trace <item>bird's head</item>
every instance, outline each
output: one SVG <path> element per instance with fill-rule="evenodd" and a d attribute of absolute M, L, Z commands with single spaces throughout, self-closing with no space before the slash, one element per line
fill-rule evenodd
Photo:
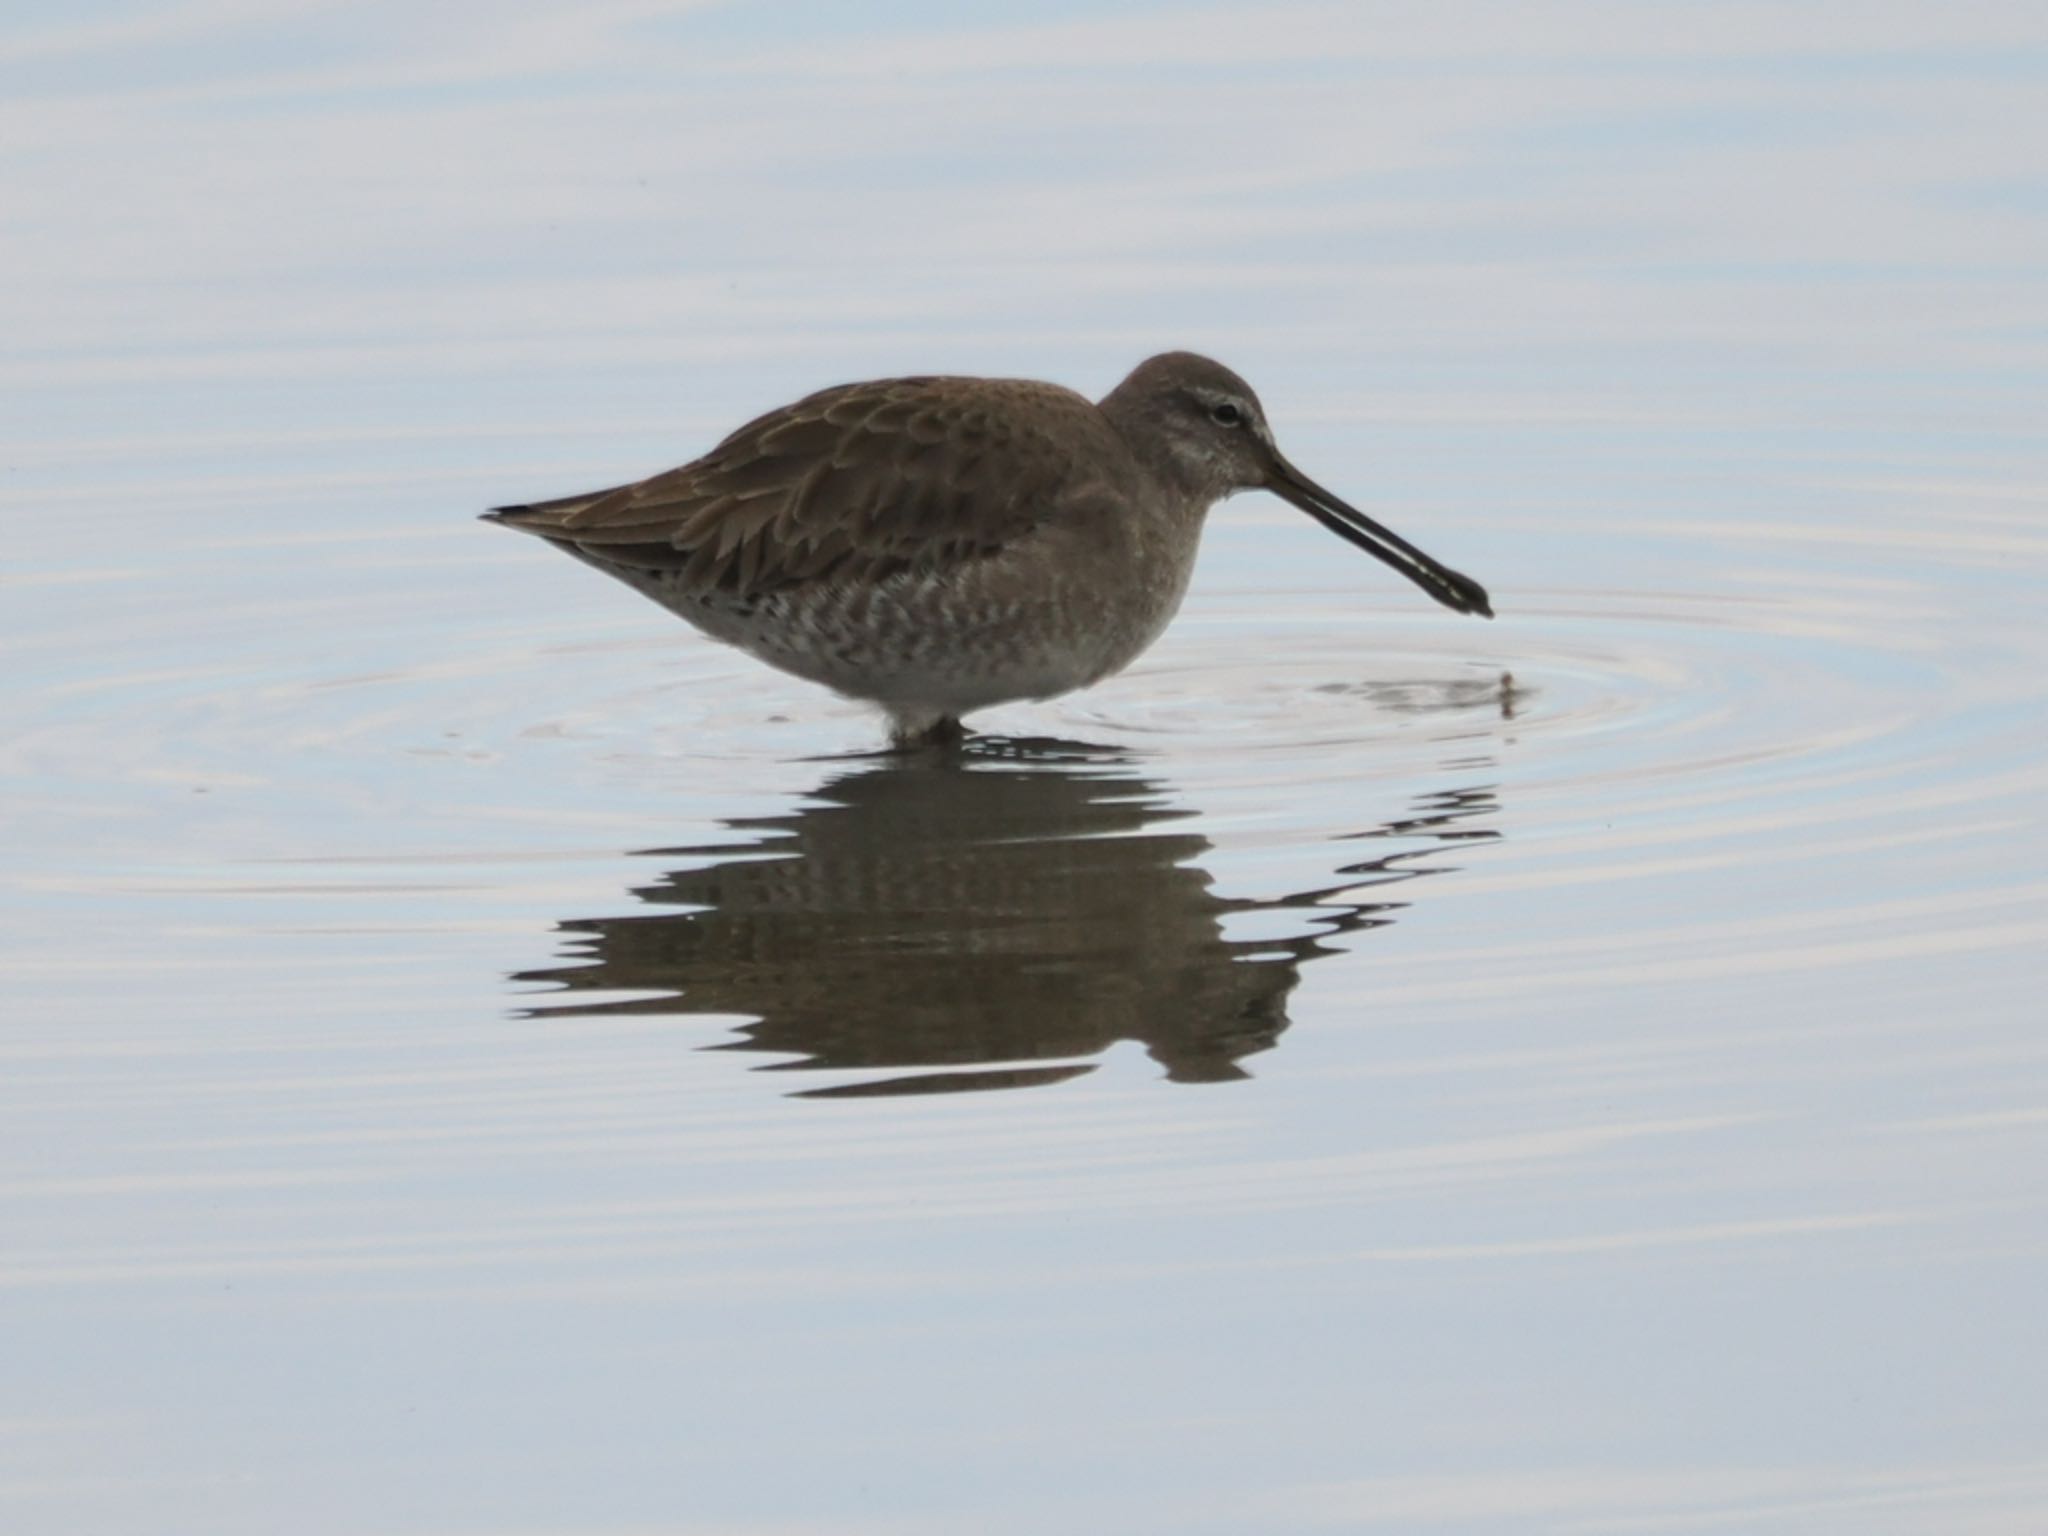
<path fill-rule="evenodd" d="M 1249 385 L 1231 369 L 1195 353 L 1171 352 L 1143 361 L 1101 404 L 1145 466 L 1191 498 L 1206 504 L 1246 489 L 1268 489 L 1303 510 L 1332 531 L 1401 572 L 1439 602 L 1460 612 L 1492 617 L 1488 595 L 1477 582 L 1445 566 L 1310 480 L 1279 451 L 1262 405 Z"/>

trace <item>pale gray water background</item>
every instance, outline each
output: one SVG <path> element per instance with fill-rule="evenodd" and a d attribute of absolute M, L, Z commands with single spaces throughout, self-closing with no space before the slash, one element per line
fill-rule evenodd
<path fill-rule="evenodd" d="M 2048 1530 L 2048 766 L 2048 16 L 2035 4 L 924 7 L 231 3 L 15 8 L 0 31 L 0 776 L 0 1528 L 12 1533 L 843 1533 L 1292 1531 L 2033 1533 Z M 633 594 L 470 514 L 677 463 L 753 412 L 835 379 L 932 369 L 1051 376 L 1095 392 L 1165 346 L 1210 350 L 1254 380 L 1299 462 L 1495 592 L 1497 623 L 1457 618 L 1268 498 L 1222 509 L 1183 620 L 1132 673 L 1081 697 L 984 718 L 1005 737 L 950 767 L 880 763 L 864 713 L 702 642 Z"/>

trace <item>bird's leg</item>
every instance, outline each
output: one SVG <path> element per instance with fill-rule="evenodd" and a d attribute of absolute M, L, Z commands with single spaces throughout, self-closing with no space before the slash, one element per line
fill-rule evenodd
<path fill-rule="evenodd" d="M 910 716 L 893 713 L 891 739 L 893 748 L 904 751 L 958 747 L 969 735 L 959 717 L 941 714 Z"/>

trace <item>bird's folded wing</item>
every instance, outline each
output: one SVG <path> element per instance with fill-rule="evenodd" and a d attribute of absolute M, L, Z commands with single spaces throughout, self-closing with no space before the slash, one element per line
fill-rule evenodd
<path fill-rule="evenodd" d="M 559 542 L 593 563 L 672 571 L 687 589 L 751 597 L 819 581 L 880 579 L 903 570 L 936 570 L 998 552 L 1031 531 L 1076 485 L 1073 433 L 1112 432 L 1091 403 L 1055 386 L 1005 381 L 932 378 L 889 380 L 831 388 L 753 421 L 689 465 L 605 492 L 495 510 L 496 520 Z"/>

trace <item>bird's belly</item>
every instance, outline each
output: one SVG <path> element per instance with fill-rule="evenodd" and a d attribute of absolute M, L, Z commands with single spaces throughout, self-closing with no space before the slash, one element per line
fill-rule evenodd
<path fill-rule="evenodd" d="M 982 570 L 899 576 L 872 583 L 835 583 L 745 600 L 651 583 L 642 589 L 702 631 L 778 668 L 853 697 L 891 706 L 913 706 L 951 715 L 1014 700 L 1048 698 L 1086 686 L 1125 667 L 1157 637 L 1179 605 L 1186 577 L 1116 584 L 1025 580 L 992 560 Z"/>
<path fill-rule="evenodd" d="M 843 591 L 808 594 L 796 599 L 767 598 L 745 606 L 700 598 L 676 609 L 699 628 L 771 665 L 852 696 L 886 704 L 917 703 L 953 714 L 1011 700 L 1054 696 L 1091 683 L 1104 672 L 1092 638 L 1026 609 L 965 608 L 936 594 Z"/>

